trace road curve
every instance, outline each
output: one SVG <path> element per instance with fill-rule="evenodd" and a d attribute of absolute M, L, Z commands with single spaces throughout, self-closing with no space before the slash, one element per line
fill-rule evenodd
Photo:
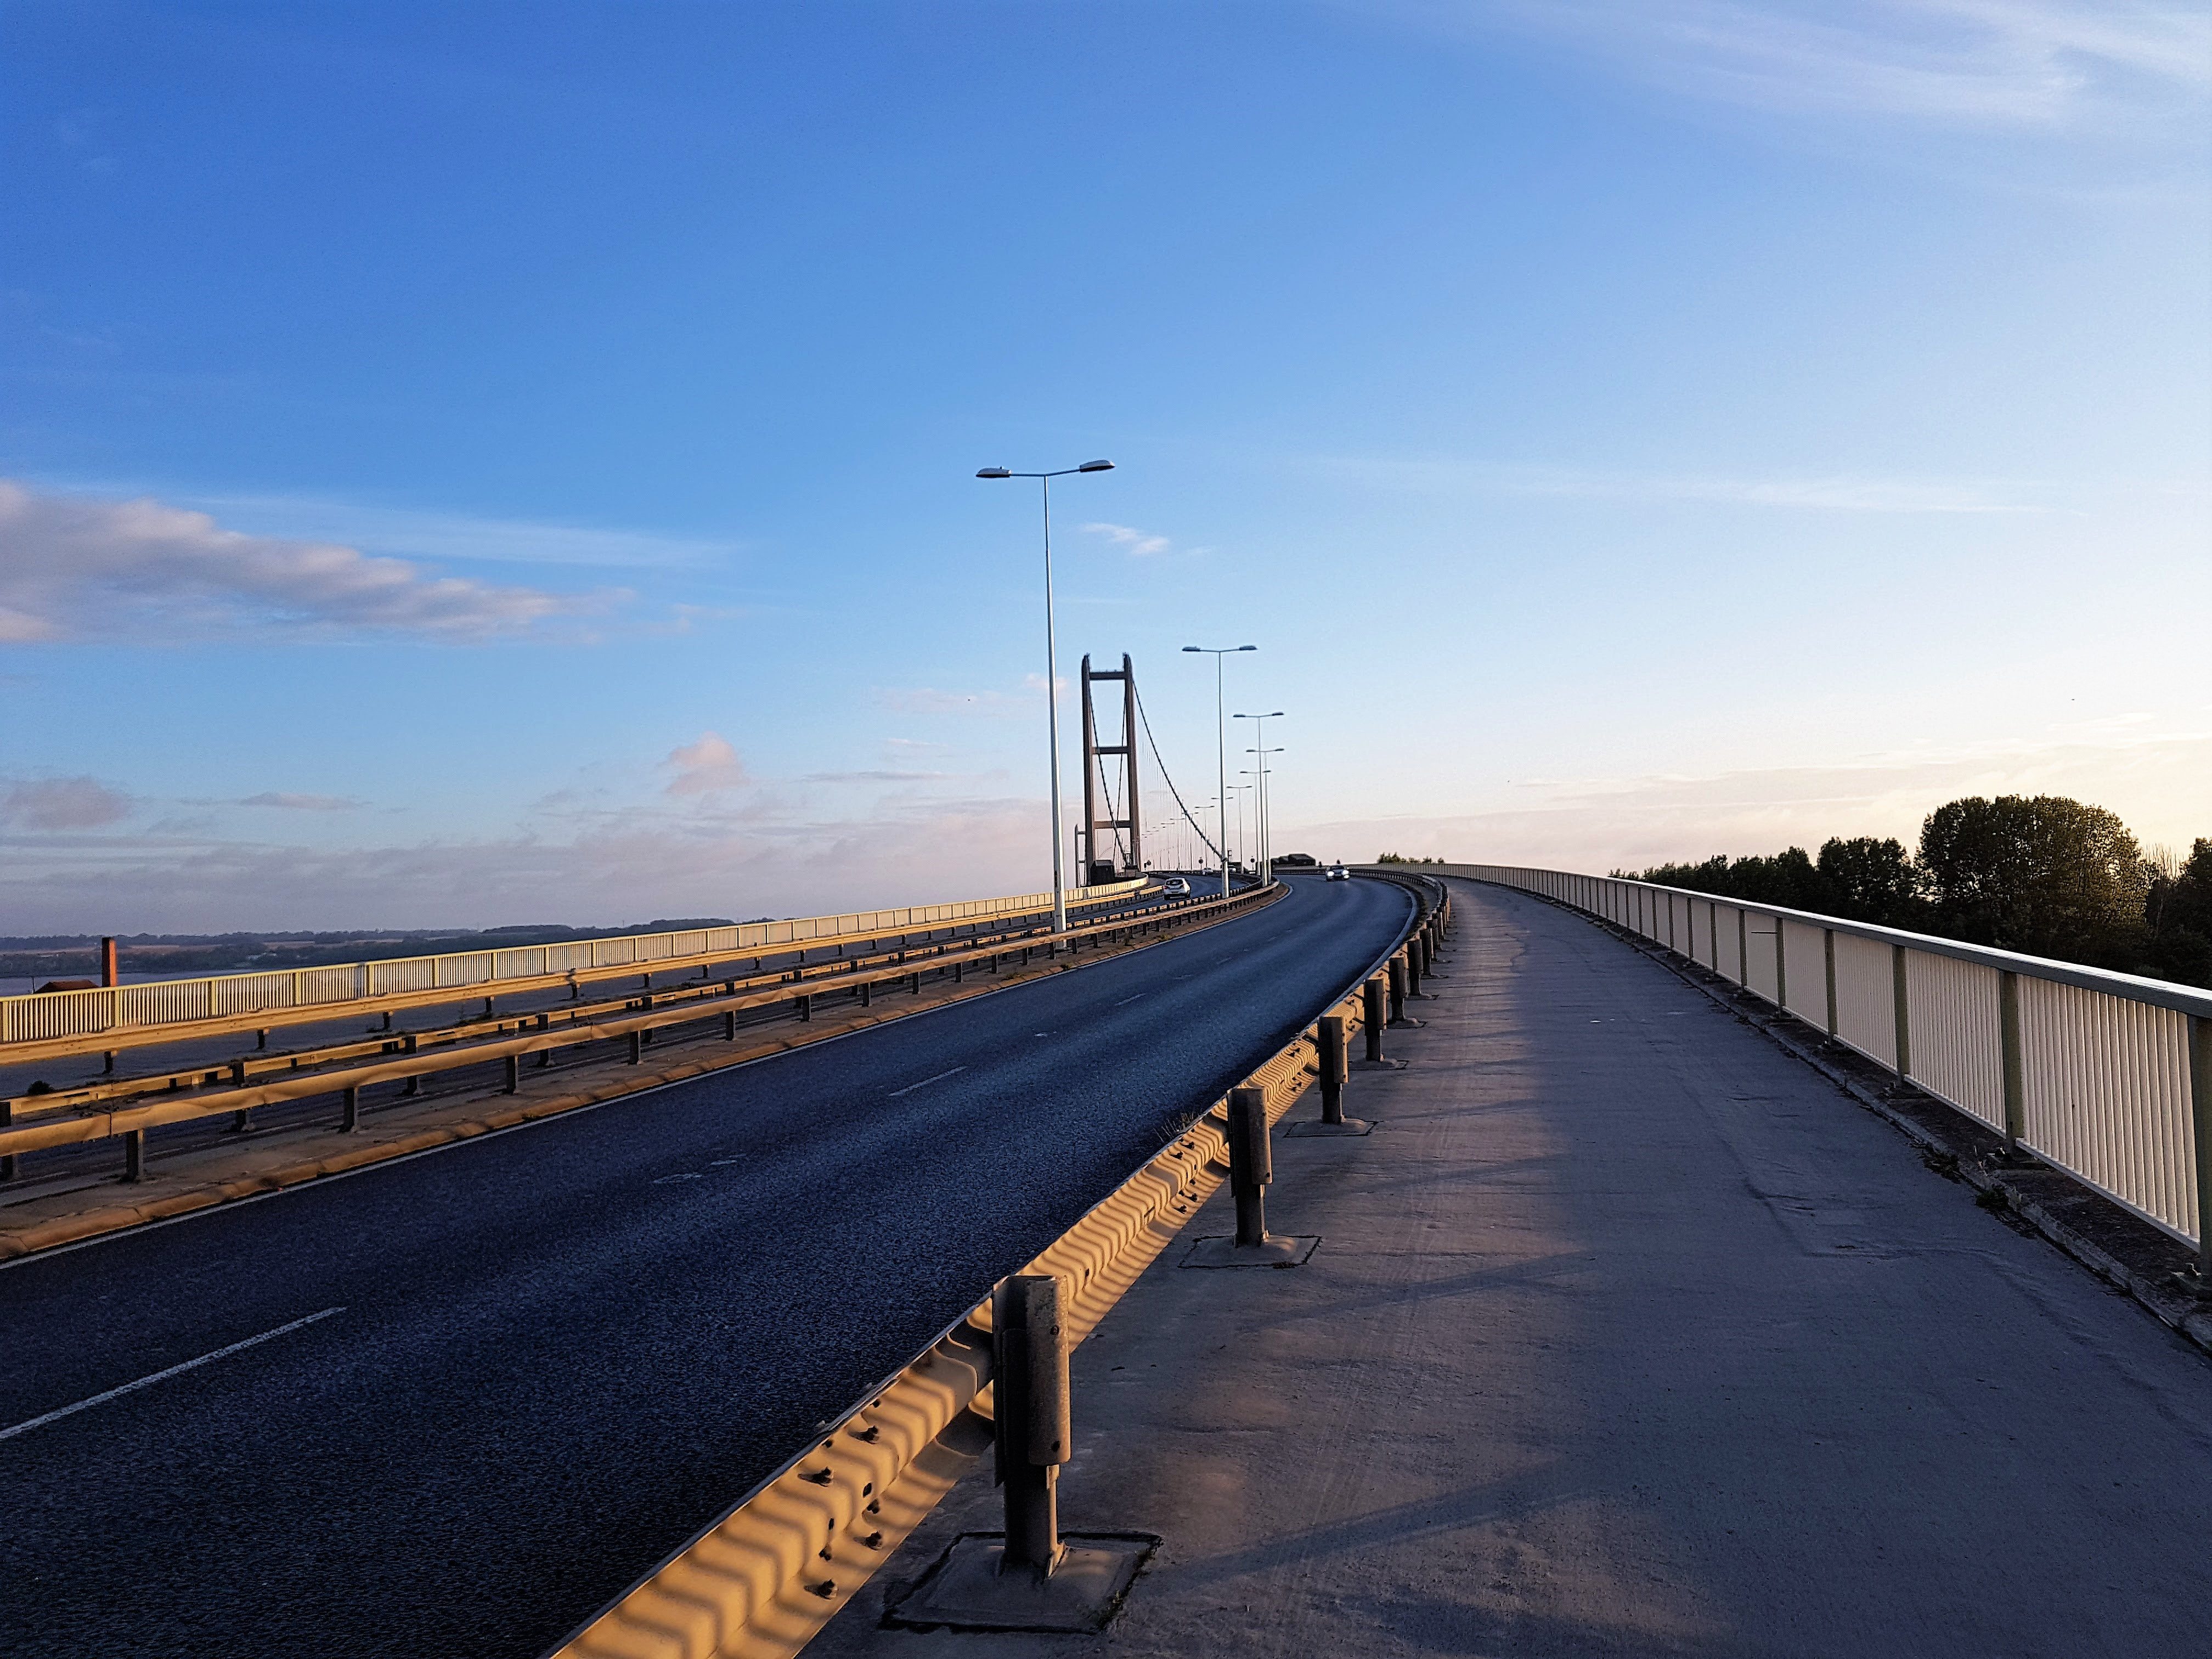
<path fill-rule="evenodd" d="M 1284 901 L 1252 915 L 1135 953 L 635 1097 L 0 1269 L 0 1650 L 12 1656 L 308 1652 L 532 1659 L 645 1570 L 1099 1199 L 1188 1115 L 1250 1070 L 1390 941 L 1411 910 L 1396 887 L 1297 878 Z"/>

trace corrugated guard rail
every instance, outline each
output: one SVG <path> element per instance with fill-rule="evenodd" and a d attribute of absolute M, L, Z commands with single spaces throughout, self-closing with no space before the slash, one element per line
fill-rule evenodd
<path fill-rule="evenodd" d="M 799 1650 L 932 1510 L 989 1437 L 992 1304 L 988 1297 L 723 1516 L 559 1647 L 552 1659 L 787 1659 Z M 1225 1096 L 1020 1272 L 1060 1277 L 1070 1347 L 1085 1340 L 1227 1175 Z M 1381 976 L 1390 960 L 1431 954 L 1450 923 L 1449 893 L 1411 882 L 1419 905 L 1415 920 L 1388 953 L 1317 1017 L 1343 1017 L 1348 1034 L 1364 1028 L 1364 985 Z M 1278 1121 L 1319 1074 L 1316 1027 L 1308 1028 L 1246 1079 L 1266 1091 L 1270 1123 Z"/>
<path fill-rule="evenodd" d="M 398 1041 L 382 1045 L 396 1051 L 359 1064 L 276 1073 L 272 1080 L 248 1082 L 246 1061 L 234 1062 L 236 1086 L 176 1097 L 161 1094 L 117 1103 L 94 1101 L 63 1109 L 24 1124 L 12 1120 L 24 1103 L 0 1101 L 0 1158 L 55 1147 L 137 1135 L 169 1124 L 245 1112 L 283 1102 L 328 1095 L 354 1100 L 362 1089 L 495 1061 L 506 1061 L 507 1092 L 517 1091 L 522 1060 L 614 1038 L 629 1037 L 633 1062 L 654 1030 L 787 1003 L 808 1018 L 815 996 L 841 993 L 867 994 L 906 981 L 918 992 L 923 975 L 961 974 L 967 965 L 1030 948 L 1053 951 L 1089 940 L 1158 930 L 1200 915 L 1233 911 L 1273 899 L 1279 889 L 1249 889 L 1228 899 L 1182 902 L 1164 908 L 1124 912 L 1023 944 L 993 935 L 975 945 L 949 945 L 883 965 L 782 981 L 765 988 L 703 987 L 670 1006 L 568 1024 L 566 1011 L 537 1014 L 522 1021 L 522 1035 L 495 1036 L 407 1053 Z M 734 1042 L 739 1030 L 732 1019 L 725 1025 L 725 1037 Z"/>
<path fill-rule="evenodd" d="M 931 905 L 432 956 L 0 997 L 0 1060 L 19 1045 L 40 1044 L 42 1055 L 58 1041 L 75 1038 L 143 1041 L 162 1028 L 314 1011 L 311 1017 L 343 1013 L 343 1005 L 398 997 L 428 998 L 494 986 L 510 992 L 646 967 L 678 965 L 835 939 L 878 936 L 923 927 L 1043 909 L 1051 904 L 1048 892 Z M 1108 902 L 1144 884 L 1137 879 L 1070 890 L 1071 904 Z"/>
<path fill-rule="evenodd" d="M 2004 1136 L 2007 1142 L 2063 1169 L 2176 1237 L 2198 1246 L 2200 1272 L 2212 1277 L 2212 992 L 1826 916 L 1614 878 L 1509 866 L 1448 865 L 1444 872 L 1532 892 L 1608 921 L 1703 966 L 1862 1054 Z"/>

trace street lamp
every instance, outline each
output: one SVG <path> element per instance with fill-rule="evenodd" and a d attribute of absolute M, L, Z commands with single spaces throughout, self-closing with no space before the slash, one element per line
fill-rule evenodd
<path fill-rule="evenodd" d="M 1266 764 L 1263 757 L 1259 775 L 1256 816 L 1259 827 L 1259 865 L 1261 883 L 1263 887 L 1271 878 L 1272 866 Z M 1232 717 L 1241 720 L 1250 719 L 1255 722 L 1255 740 L 1262 747 L 1251 752 L 1265 754 L 1264 723 L 1268 719 L 1283 717 L 1283 710 L 1261 714 L 1237 714 Z"/>
<path fill-rule="evenodd" d="M 1048 658 L 1047 685 L 1049 732 L 1050 798 L 1053 890 L 1053 928 L 1055 934 L 1066 931 L 1066 916 L 1056 690 L 1056 647 L 1054 622 L 1051 553 L 1049 534 L 1049 478 L 1056 477 L 1114 470 L 1110 460 L 1095 459 L 1070 469 L 1038 472 L 1016 472 L 1003 467 L 987 467 L 977 471 L 977 478 L 1034 477 L 1039 480 L 1042 492 L 1045 592 Z"/>
<path fill-rule="evenodd" d="M 1242 769 L 1244 775 L 1254 775 L 1257 780 L 1255 819 L 1258 862 L 1257 873 L 1262 886 L 1272 878 L 1271 818 L 1268 783 L 1269 767 L 1265 757 L 1285 751 L 1280 745 L 1272 749 L 1256 749 L 1245 750 L 1259 757 L 1257 769 Z"/>
<path fill-rule="evenodd" d="M 1237 797 L 1237 807 L 1238 814 L 1238 821 L 1237 842 L 1238 862 L 1242 863 L 1247 843 L 1244 822 L 1245 796 L 1253 791 L 1254 786 L 1248 784 L 1230 787 L 1230 792 Z M 1244 769 L 1240 769 L 1240 775 L 1247 775 Z"/>
<path fill-rule="evenodd" d="M 1231 893 L 1231 881 L 1227 847 L 1226 827 L 1227 792 L 1225 759 L 1225 728 L 1222 658 L 1227 654 L 1257 650 L 1256 646 L 1246 645 L 1235 647 L 1206 647 L 1187 646 L 1182 649 L 1187 653 L 1214 654 L 1217 665 L 1217 708 L 1218 787 L 1221 792 L 1222 806 L 1218 822 L 1221 837 L 1222 894 L 1225 899 Z"/>

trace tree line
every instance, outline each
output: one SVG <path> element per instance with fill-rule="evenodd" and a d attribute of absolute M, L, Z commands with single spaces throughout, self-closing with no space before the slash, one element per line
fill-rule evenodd
<path fill-rule="evenodd" d="M 2147 854 L 2118 816 L 2101 807 L 2058 796 L 1965 798 L 1938 807 L 1923 823 L 1917 852 L 1893 838 L 1830 838 L 1814 856 L 1794 846 L 1778 854 L 1665 864 L 1615 876 L 1855 920 L 2189 984 L 2212 987 L 2212 839 L 2197 838 L 2186 858 L 2159 849 Z"/>

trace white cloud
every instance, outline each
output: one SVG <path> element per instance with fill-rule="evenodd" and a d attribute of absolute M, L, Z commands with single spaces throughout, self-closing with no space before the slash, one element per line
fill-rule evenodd
<path fill-rule="evenodd" d="M 695 743 L 678 747 L 666 757 L 663 765 L 674 769 L 676 775 L 666 786 L 665 793 L 673 796 L 699 795 L 738 787 L 749 781 L 738 754 L 728 741 L 714 732 L 707 731 Z"/>
<path fill-rule="evenodd" d="M 1098 535 L 1135 556 L 1151 556 L 1170 551 L 1172 544 L 1169 538 L 1148 533 L 1132 527 L 1104 522 L 1090 522 L 1080 526 L 1085 532 Z"/>
<path fill-rule="evenodd" d="M 2200 105 L 2212 83 L 2212 17 L 2202 6 L 2146 0 L 1514 0 L 1484 7 L 1417 3 L 1401 12 L 1444 27 L 1499 25 L 1565 40 L 1638 76 L 1691 96 L 1792 115 L 1838 112 L 1976 127 L 2111 128 Z"/>
<path fill-rule="evenodd" d="M 595 608 L 604 601 L 430 574 L 403 560 L 371 556 L 341 544 L 247 535 L 223 528 L 206 514 L 145 498 L 124 502 L 40 493 L 0 480 L 0 639 L 27 641 L 131 633 L 137 638 L 226 630 L 240 627 L 307 633 L 396 632 L 457 642 L 525 631 L 550 618 Z"/>
<path fill-rule="evenodd" d="M 118 821 L 131 811 L 131 798 L 103 786 L 88 775 L 71 778 L 23 781 L 9 784 L 0 795 L 0 823 L 36 831 L 63 831 L 98 828 Z"/>

